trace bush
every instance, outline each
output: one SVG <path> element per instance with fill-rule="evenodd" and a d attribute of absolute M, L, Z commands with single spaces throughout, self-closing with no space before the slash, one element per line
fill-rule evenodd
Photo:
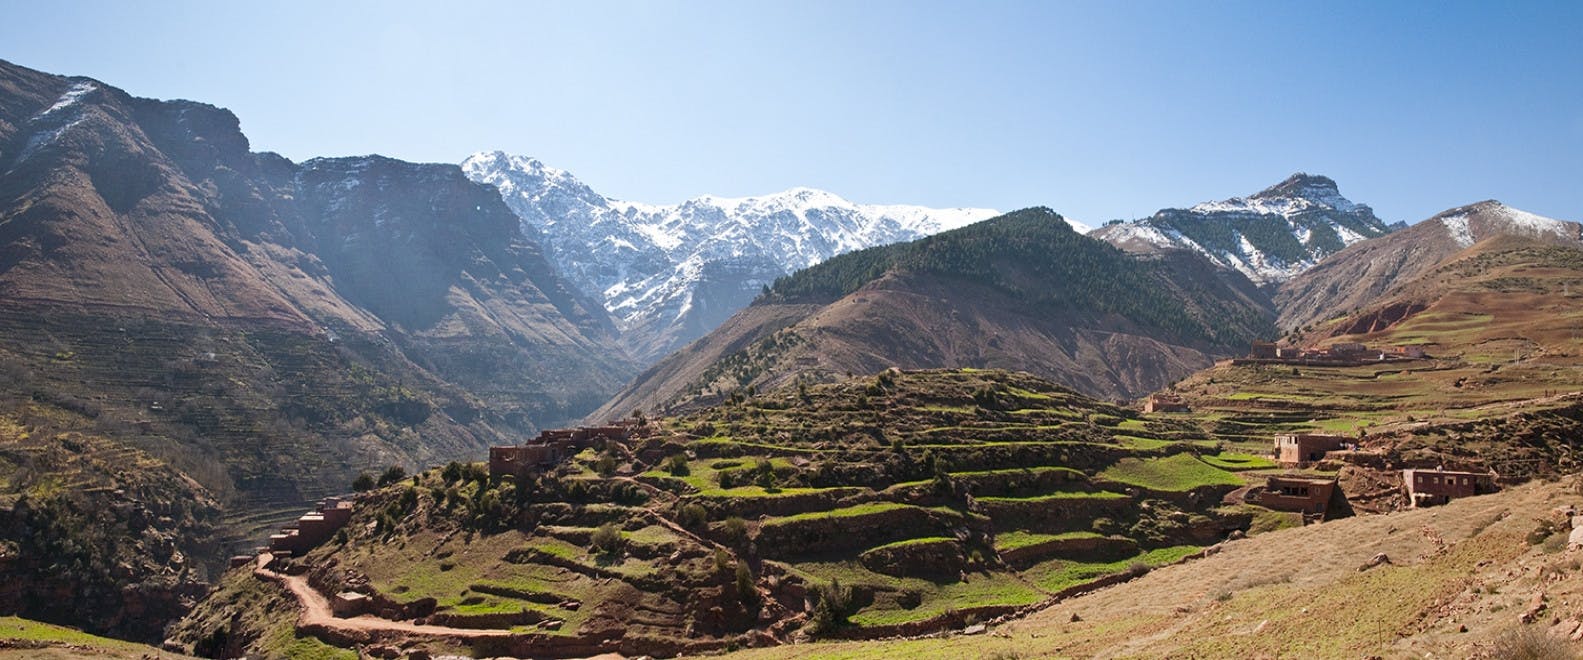
<path fill-rule="evenodd" d="M 808 624 L 809 632 L 816 635 L 830 632 L 847 621 L 847 617 L 851 614 L 852 596 L 850 588 L 842 587 L 839 580 L 833 579 L 829 584 L 819 585 L 814 589 L 813 594 L 817 600 Z"/>
<path fill-rule="evenodd" d="M 690 475 L 690 470 L 686 456 L 682 454 L 674 454 L 667 459 L 665 468 L 671 475 L 680 477 Z"/>
<path fill-rule="evenodd" d="M 365 492 L 371 490 L 375 487 L 375 478 L 370 474 L 365 472 L 358 475 L 351 484 L 352 488 L 355 492 Z"/>
<path fill-rule="evenodd" d="M 757 604 L 758 596 L 755 586 L 755 580 L 751 570 L 745 562 L 739 560 L 736 566 L 735 583 L 740 598 L 744 605 L 752 605 Z"/>
<path fill-rule="evenodd" d="M 613 455 L 607 452 L 600 455 L 594 466 L 595 471 L 600 477 L 608 478 L 614 475 L 616 468 L 616 461 Z"/>
<path fill-rule="evenodd" d="M 707 509 L 695 503 L 689 503 L 681 507 L 676 514 L 677 523 L 688 529 L 698 529 L 703 527 L 707 524 L 709 515 Z"/>
<path fill-rule="evenodd" d="M 379 478 L 377 484 L 380 488 L 402 480 L 406 478 L 405 470 L 401 466 L 397 465 L 388 468 Z"/>
<path fill-rule="evenodd" d="M 1494 640 L 1492 657 L 1508 660 L 1562 660 L 1576 657 L 1565 640 L 1550 635 L 1540 628 L 1525 626 L 1518 626 L 1506 630 Z"/>
<path fill-rule="evenodd" d="M 1140 577 L 1146 574 L 1151 570 L 1148 564 L 1141 561 L 1133 561 L 1127 568 L 1126 573 L 1130 579 Z"/>
<path fill-rule="evenodd" d="M 725 536 L 730 543 L 735 544 L 740 544 L 747 538 L 747 528 L 745 520 L 739 517 L 734 516 L 725 520 L 723 528 Z"/>
<path fill-rule="evenodd" d="M 591 536 L 591 544 L 594 550 L 600 554 L 613 555 L 620 551 L 622 544 L 622 539 L 619 529 L 612 523 L 606 523 L 595 530 Z"/>

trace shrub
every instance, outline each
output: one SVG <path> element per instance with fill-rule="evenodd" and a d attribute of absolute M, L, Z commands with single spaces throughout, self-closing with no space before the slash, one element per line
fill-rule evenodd
<path fill-rule="evenodd" d="M 707 524 L 709 515 L 707 510 L 702 506 L 695 503 L 691 503 L 681 506 L 676 515 L 678 524 L 686 528 L 693 529 L 698 529 Z"/>
<path fill-rule="evenodd" d="M 808 624 L 809 632 L 816 635 L 830 632 L 847 621 L 852 603 L 852 594 L 850 588 L 842 587 L 838 579 L 833 579 L 829 584 L 819 585 L 814 589 L 813 594 L 817 600 Z"/>
<path fill-rule="evenodd" d="M 1508 660 L 1561 660 L 1575 657 L 1566 641 L 1548 634 L 1543 629 L 1526 626 L 1516 626 L 1501 633 L 1493 642 L 1492 657 L 1502 658 Z"/>
<path fill-rule="evenodd" d="M 400 481 L 406 478 L 405 469 L 398 465 L 388 467 L 388 469 L 379 477 L 377 484 L 380 488 Z"/>
<path fill-rule="evenodd" d="M 1151 570 L 1148 564 L 1141 561 L 1133 561 L 1127 568 L 1126 572 L 1129 578 L 1135 578 L 1140 577 L 1146 574 Z"/>
<path fill-rule="evenodd" d="M 356 492 L 365 492 L 371 490 L 375 487 L 375 478 L 370 474 L 365 472 L 358 475 L 352 482 L 352 489 Z"/>
<path fill-rule="evenodd" d="M 600 455 L 596 461 L 594 467 L 597 474 L 602 477 L 608 478 L 614 475 L 616 467 L 616 461 L 613 455 L 607 452 Z"/>
<path fill-rule="evenodd" d="M 746 562 L 738 561 L 736 567 L 735 580 L 736 588 L 743 604 L 750 606 L 757 603 L 758 594 L 755 588 L 755 581 L 751 569 L 747 566 Z"/>
<path fill-rule="evenodd" d="M 666 469 L 671 475 L 680 477 L 690 475 L 690 470 L 686 456 L 682 454 L 674 454 L 667 459 L 666 465 Z"/>
<path fill-rule="evenodd" d="M 601 554 L 614 555 L 621 549 L 622 539 L 619 529 L 612 523 L 606 523 L 598 528 L 592 533 L 590 543 L 594 550 Z"/>
<path fill-rule="evenodd" d="M 730 543 L 739 544 L 745 540 L 747 535 L 747 528 L 745 520 L 739 517 L 734 516 L 725 520 L 723 528 L 725 536 Z"/>

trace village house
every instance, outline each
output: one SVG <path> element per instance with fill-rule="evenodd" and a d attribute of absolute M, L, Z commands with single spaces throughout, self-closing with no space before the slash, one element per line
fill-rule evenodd
<path fill-rule="evenodd" d="M 1338 356 L 1357 356 L 1368 352 L 1368 347 L 1361 343 L 1351 342 L 1338 342 L 1329 346 L 1328 351 L 1331 355 Z"/>
<path fill-rule="evenodd" d="M 1412 507 L 1440 505 L 1448 503 L 1453 499 L 1496 492 L 1495 480 L 1496 476 L 1493 472 L 1484 473 L 1420 469 L 1403 469 L 1403 481 Z"/>
<path fill-rule="evenodd" d="M 1283 468 L 1303 468 L 1324 459 L 1326 452 L 1341 450 L 1347 445 L 1348 437 L 1339 435 L 1307 433 L 1279 434 L 1275 436 L 1274 444 L 1275 448 L 1274 457 L 1277 463 Z"/>
<path fill-rule="evenodd" d="M 287 525 L 279 532 L 270 536 L 268 548 L 273 553 L 280 555 L 300 555 L 327 541 L 351 519 L 353 502 L 333 497 L 321 501 L 315 510 L 303 515 L 295 522 Z"/>
<path fill-rule="evenodd" d="M 1155 394 L 1148 397 L 1142 410 L 1146 413 L 1167 412 L 1188 412 L 1190 407 L 1178 396 L 1170 394 Z"/>
<path fill-rule="evenodd" d="M 1278 347 L 1274 342 L 1260 341 L 1252 341 L 1249 357 L 1255 359 L 1274 359 L 1278 358 Z"/>
<path fill-rule="evenodd" d="M 576 451 L 568 442 L 559 441 L 546 444 L 532 444 L 517 446 L 494 446 L 489 449 L 489 469 L 491 476 L 508 476 L 519 477 L 552 469 L 568 456 Z"/>
<path fill-rule="evenodd" d="M 1296 512 L 1323 517 L 1328 511 L 1329 504 L 1336 491 L 1337 483 L 1334 478 L 1327 479 L 1291 476 L 1271 476 L 1267 480 L 1263 490 L 1250 490 L 1246 501 L 1274 510 Z"/>
<path fill-rule="evenodd" d="M 1401 346 L 1395 346 L 1390 349 L 1392 353 L 1399 356 L 1408 358 L 1421 359 L 1426 357 L 1426 352 L 1422 346 L 1414 345 L 1403 345 Z"/>
<path fill-rule="evenodd" d="M 624 441 L 630 437 L 647 435 L 648 427 L 635 420 L 621 420 L 604 426 L 543 430 L 539 436 L 522 445 L 491 447 L 489 451 L 489 469 L 491 476 L 509 476 L 518 477 L 550 470 L 583 449 L 594 446 L 603 441 Z"/>

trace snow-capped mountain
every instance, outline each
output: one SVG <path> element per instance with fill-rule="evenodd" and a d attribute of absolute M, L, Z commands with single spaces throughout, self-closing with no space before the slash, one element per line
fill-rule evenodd
<path fill-rule="evenodd" d="M 1172 248 L 1190 249 L 1203 253 L 1215 263 L 1239 271 L 1261 286 L 1282 282 L 1312 267 L 1322 258 L 1356 242 L 1390 233 L 1394 229 L 1381 221 L 1368 206 L 1352 202 L 1341 195 L 1334 181 L 1326 177 L 1299 173 L 1250 197 L 1202 203 L 1187 209 L 1165 209 L 1148 218 L 1106 225 L 1091 234 L 1129 251 L 1146 252 Z"/>
<path fill-rule="evenodd" d="M 669 207 L 616 200 L 600 195 L 568 173 L 534 159 L 497 152 L 473 154 L 461 166 L 471 180 L 496 186 L 507 204 L 522 220 L 525 232 L 538 235 L 564 276 L 601 300 L 619 322 L 633 356 L 648 363 L 708 332 L 747 304 L 773 279 L 845 252 L 915 238 L 967 225 L 999 214 L 994 209 L 934 209 L 915 206 L 856 204 L 828 192 L 803 187 L 764 196 L 729 198 L 705 195 Z"/>

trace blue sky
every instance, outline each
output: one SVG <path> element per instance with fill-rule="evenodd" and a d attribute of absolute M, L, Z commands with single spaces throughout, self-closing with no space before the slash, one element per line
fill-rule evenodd
<path fill-rule="evenodd" d="M 233 109 L 254 146 L 293 158 L 378 153 L 411 160 L 455 162 L 474 151 L 497 149 L 540 157 L 612 197 L 665 204 L 703 193 L 740 197 L 807 184 L 862 202 L 1015 208 L 1043 204 L 1089 224 L 1256 191 L 1298 170 L 1326 174 L 1387 220 L 1418 220 L 1449 207 L 1488 198 L 1553 217 L 1583 219 L 1583 2 L 757 2 L 301 2 L 303 3 L 4 1 L 0 58 L 48 72 L 92 76 L 141 96 L 196 99 Z"/>

